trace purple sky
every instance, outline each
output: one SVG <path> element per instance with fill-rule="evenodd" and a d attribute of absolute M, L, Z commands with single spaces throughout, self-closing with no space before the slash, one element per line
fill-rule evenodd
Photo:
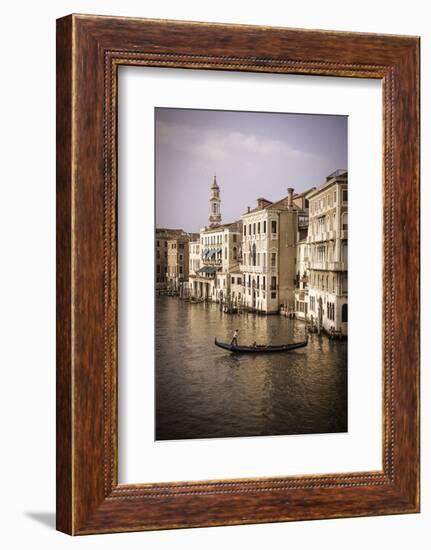
<path fill-rule="evenodd" d="M 156 227 L 180 228 L 192 232 L 197 232 L 208 223 L 210 187 L 215 173 L 220 187 L 222 223 L 234 221 L 247 210 L 247 206 L 255 207 L 258 196 L 274 201 L 285 196 L 287 187 L 293 187 L 297 193 L 322 183 L 326 176 L 339 168 L 347 169 L 347 116 L 286 114 L 156 108 L 155 113 L 156 135 Z"/>

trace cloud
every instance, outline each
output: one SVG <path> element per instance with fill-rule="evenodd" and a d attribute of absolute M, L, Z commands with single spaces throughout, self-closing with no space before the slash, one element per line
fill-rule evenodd
<path fill-rule="evenodd" d="M 225 132 L 213 129 L 203 129 L 176 123 L 171 123 L 159 120 L 156 125 L 156 143 L 163 148 L 167 147 L 188 156 L 192 156 L 198 164 L 217 161 L 228 161 L 255 162 L 274 161 L 299 160 L 306 161 L 307 157 L 317 157 L 306 151 L 301 151 L 282 141 L 265 137 L 230 130 Z"/>

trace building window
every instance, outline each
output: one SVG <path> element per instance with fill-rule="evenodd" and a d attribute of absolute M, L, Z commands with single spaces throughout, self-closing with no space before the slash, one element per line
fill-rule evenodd
<path fill-rule="evenodd" d="M 276 298 L 276 292 L 271 292 L 271 298 L 274 299 Z"/>
<path fill-rule="evenodd" d="M 253 234 L 256 234 L 256 223 L 253 223 Z"/>
<path fill-rule="evenodd" d="M 272 222 L 271 220 L 271 233 L 276 234 L 277 232 L 277 221 L 273 220 Z"/>
<path fill-rule="evenodd" d="M 225 250 L 225 261 L 227 258 L 227 248 L 226 246 L 224 252 Z"/>
<path fill-rule="evenodd" d="M 252 265 L 255 266 L 256 266 L 256 245 L 254 242 L 252 249 Z"/>
<path fill-rule="evenodd" d="M 233 234 L 233 242 L 236 243 L 237 241 L 237 235 L 235 234 Z"/>
<path fill-rule="evenodd" d="M 241 278 L 237 278 L 237 284 L 240 285 L 241 285 L 242 281 L 241 282 Z"/>
<path fill-rule="evenodd" d="M 262 281 L 263 290 L 267 289 L 266 288 L 266 278 L 267 277 L 263 276 L 263 283 Z"/>
<path fill-rule="evenodd" d="M 246 231 L 247 227 L 248 226 L 244 225 L 243 230 L 243 235 L 246 236 Z"/>
<path fill-rule="evenodd" d="M 343 203 L 347 203 L 348 201 L 348 191 L 347 189 L 343 189 L 342 194 L 342 199 Z"/>
<path fill-rule="evenodd" d="M 266 234 L 266 221 L 264 221 L 263 224 L 263 233 Z"/>
<path fill-rule="evenodd" d="M 342 248 L 342 261 L 346 263 L 347 263 L 348 259 L 348 248 L 347 243 L 344 242 Z"/>
<path fill-rule="evenodd" d="M 347 212 L 344 212 L 342 216 L 342 228 L 344 231 L 348 230 L 348 216 Z"/>
<path fill-rule="evenodd" d="M 346 274 L 344 274 L 342 280 L 342 291 L 343 293 L 347 293 L 348 289 L 348 279 Z"/>
<path fill-rule="evenodd" d="M 260 234 L 260 222 L 258 222 L 257 227 L 257 233 Z"/>
<path fill-rule="evenodd" d="M 343 304 L 341 314 L 342 312 L 342 322 L 348 322 L 348 306 L 347 304 Z"/>
<path fill-rule="evenodd" d="M 276 253 L 274 252 L 272 253 L 271 254 L 271 267 L 274 268 L 276 267 Z"/>
<path fill-rule="evenodd" d="M 276 290 L 277 284 L 277 280 L 275 276 L 272 276 L 271 279 L 271 289 L 272 291 Z"/>
<path fill-rule="evenodd" d="M 237 248 L 235 247 L 233 247 L 233 259 L 235 259 L 236 261 L 237 257 Z"/>
<path fill-rule="evenodd" d="M 181 266 L 179 266 L 179 272 L 181 276 L 183 273 L 183 267 Z"/>

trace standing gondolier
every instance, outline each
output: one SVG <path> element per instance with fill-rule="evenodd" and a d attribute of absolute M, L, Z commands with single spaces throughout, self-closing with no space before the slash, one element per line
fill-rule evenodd
<path fill-rule="evenodd" d="M 238 344 L 237 339 L 239 332 L 239 330 L 237 329 L 235 329 L 231 342 L 231 346 L 237 346 Z"/>

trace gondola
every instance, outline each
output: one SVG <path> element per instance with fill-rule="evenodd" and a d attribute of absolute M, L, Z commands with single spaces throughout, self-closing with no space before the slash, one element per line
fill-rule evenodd
<path fill-rule="evenodd" d="M 228 343 L 220 342 L 215 337 L 215 345 L 225 350 L 237 353 L 260 353 L 283 352 L 289 351 L 300 348 L 307 346 L 308 339 L 303 341 L 289 344 L 275 345 L 255 345 L 257 346 L 232 345 Z"/>

